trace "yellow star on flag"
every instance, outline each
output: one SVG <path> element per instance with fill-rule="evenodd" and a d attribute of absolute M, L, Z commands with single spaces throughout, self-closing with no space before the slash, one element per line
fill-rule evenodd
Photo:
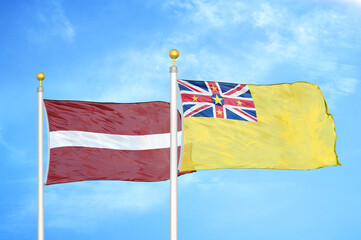
<path fill-rule="evenodd" d="M 243 104 L 239 99 L 237 103 L 240 107 L 242 104 Z"/>
<path fill-rule="evenodd" d="M 194 96 L 192 97 L 193 101 L 197 101 L 198 97 Z"/>
<path fill-rule="evenodd" d="M 212 90 L 215 91 L 217 90 L 217 87 L 213 85 L 212 87 L 211 85 Z"/>
<path fill-rule="evenodd" d="M 223 105 L 222 102 L 223 99 L 218 97 L 218 95 L 215 96 L 217 97 L 211 98 L 215 100 L 215 104 L 216 104 L 220 103 L 218 104 Z"/>
<path fill-rule="evenodd" d="M 218 115 L 222 115 L 223 111 L 219 110 L 217 111 Z"/>

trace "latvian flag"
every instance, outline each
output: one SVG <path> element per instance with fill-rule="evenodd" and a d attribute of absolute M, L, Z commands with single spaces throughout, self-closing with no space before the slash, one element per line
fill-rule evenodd
<path fill-rule="evenodd" d="M 148 182 L 165 180 L 169 179 L 170 165 L 170 130 L 169 103 L 163 102 L 153 102 L 128 104 L 70 101 L 44 100 L 48 121 L 49 133 L 49 155 L 46 185 L 87 180 L 109 180 L 142 181 Z M 181 142 L 181 120 L 179 115 L 178 120 L 178 146 Z M 178 156 L 181 151 L 178 147 Z"/>

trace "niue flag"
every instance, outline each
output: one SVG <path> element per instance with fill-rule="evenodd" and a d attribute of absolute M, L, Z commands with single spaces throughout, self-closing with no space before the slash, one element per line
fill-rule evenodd
<path fill-rule="evenodd" d="M 252 85 L 204 81 L 178 80 L 178 84 L 181 96 L 184 120 L 184 137 L 182 159 L 180 171 L 232 168 L 251 168 L 274 169 L 305 170 L 314 169 L 323 167 L 340 165 L 336 152 L 336 136 L 334 120 L 328 109 L 327 104 L 320 89 L 317 85 L 305 82 L 300 82 L 289 84 L 261 85 Z"/>
<path fill-rule="evenodd" d="M 49 155 L 46 185 L 89 180 L 109 180 L 142 181 L 147 182 L 169 180 L 170 170 L 170 104 L 165 102 L 152 102 L 127 104 L 72 101 L 44 100 L 48 122 Z M 181 143 L 181 118 L 178 114 L 178 146 Z M 178 148 L 178 157 L 180 152 L 180 146 Z"/>

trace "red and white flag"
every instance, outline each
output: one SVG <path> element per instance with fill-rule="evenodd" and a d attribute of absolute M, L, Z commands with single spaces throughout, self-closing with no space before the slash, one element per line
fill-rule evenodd
<path fill-rule="evenodd" d="M 133 103 L 129 104 L 71 101 L 44 100 L 48 120 L 49 132 L 49 140 L 48 145 L 50 150 L 46 182 L 47 185 L 88 180 L 109 180 L 142 181 L 147 182 L 169 180 L 170 164 L 170 103 L 159 102 Z M 178 146 L 181 146 L 181 119 L 179 114 L 178 119 Z M 178 147 L 178 156 L 180 152 L 180 147 Z"/>

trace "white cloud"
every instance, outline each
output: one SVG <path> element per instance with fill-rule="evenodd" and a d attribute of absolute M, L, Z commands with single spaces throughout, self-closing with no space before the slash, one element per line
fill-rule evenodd
<path fill-rule="evenodd" d="M 188 1 L 171 1 L 164 4 L 164 11 L 170 11 L 170 15 L 178 14 L 174 19 L 174 25 L 161 40 L 149 41 L 147 46 L 142 49 L 119 49 L 107 54 L 93 62 L 85 66 L 87 75 L 80 76 L 78 81 L 69 83 L 69 91 L 74 91 L 74 96 L 79 89 L 86 89 L 92 95 L 90 100 L 120 102 L 132 102 L 162 100 L 169 100 L 169 80 L 168 67 L 171 63 L 168 54 L 169 48 L 179 47 L 180 55 L 178 62 L 180 78 L 224 81 L 222 82 L 269 83 L 275 81 L 274 76 L 269 76 L 279 66 L 291 64 L 295 65 L 295 72 L 302 80 L 321 84 L 331 78 L 342 78 L 343 75 L 337 53 L 329 52 L 335 50 L 328 48 L 340 47 L 350 49 L 360 48 L 353 38 L 358 35 L 354 29 L 355 23 L 352 15 L 348 17 L 333 9 L 325 10 L 314 8 L 300 15 L 293 12 L 289 9 L 266 2 L 256 5 L 230 1 L 186 0 Z M 250 33 L 244 31 L 237 33 L 244 28 L 252 28 Z M 251 36 L 252 41 L 247 41 L 247 34 L 256 34 Z M 293 81 L 289 78 L 284 80 L 277 77 L 276 81 Z M 356 68 L 352 66 L 348 73 L 353 72 Z M 215 39 L 219 39 L 211 44 L 206 43 Z M 103 88 L 102 92 L 97 92 L 99 88 Z M 78 88 L 73 86 L 79 84 Z"/>
<path fill-rule="evenodd" d="M 267 79 L 270 73 L 281 65 L 294 64 L 298 73 L 305 77 L 301 80 L 312 81 L 317 83 L 335 76 L 327 72 L 325 68 L 339 69 L 338 53 L 334 53 L 334 48 L 354 49 L 359 47 L 357 43 L 361 38 L 360 34 L 356 30 L 357 20 L 352 16 L 345 15 L 342 10 L 318 8 L 310 8 L 307 12 L 297 13 L 292 9 L 269 2 L 265 2 L 258 4 L 249 3 L 225 2 L 203 1 L 196 0 L 183 2 L 173 1 L 165 5 L 175 11 L 179 8 L 183 11 L 178 13 L 175 29 L 180 28 L 185 30 L 176 32 L 175 37 L 169 39 L 181 44 L 183 40 L 187 50 L 192 53 L 182 58 L 183 65 L 180 74 L 193 75 L 189 79 L 209 79 L 221 81 L 243 81 L 249 83 L 269 83 L 274 79 Z M 213 45 L 206 44 L 207 41 L 212 41 Z M 249 31 L 249 26 L 253 26 L 252 32 Z M 218 39 L 217 43 L 212 39 Z M 254 42 L 246 42 L 250 39 Z M 248 31 L 241 31 L 248 28 Z M 251 38 L 246 35 L 251 34 Z M 230 40 L 234 41 L 229 44 Z"/>
<path fill-rule="evenodd" d="M 350 4 L 357 7 L 361 7 L 361 0 L 330 0 L 333 1 L 338 2 L 346 4 Z"/>
<path fill-rule="evenodd" d="M 279 25 L 283 20 L 283 15 L 281 11 L 278 11 L 278 9 L 274 9 L 269 3 L 262 3 L 260 6 L 261 10 L 253 12 L 254 23 L 252 24 L 257 27 L 263 27 L 267 26 L 272 25 L 273 27 Z"/>
<path fill-rule="evenodd" d="M 73 25 L 65 13 L 62 5 L 60 0 L 53 0 L 42 3 L 42 4 L 36 14 L 37 19 L 39 23 L 38 27 L 29 29 L 28 32 L 30 39 L 37 42 L 46 42 L 50 37 L 55 36 L 59 37 L 68 42 L 73 42 L 75 35 L 75 30 Z"/>
<path fill-rule="evenodd" d="M 104 90 L 97 100 L 102 101 L 129 102 L 136 102 L 162 100 L 167 100 L 169 97 L 169 90 L 164 91 L 169 84 L 169 69 L 167 66 L 171 67 L 171 60 L 168 55 L 169 50 L 162 47 L 155 47 L 152 49 L 150 48 L 146 50 L 142 49 L 141 51 L 133 49 L 126 51 L 116 51 L 107 55 L 103 65 L 101 62 L 95 77 L 108 79 L 105 83 L 106 85 L 102 87 Z"/>
<path fill-rule="evenodd" d="M 327 97 L 326 99 L 329 106 L 329 107 L 334 108 L 336 104 L 337 99 L 341 97 L 346 96 L 355 92 L 356 92 L 357 85 L 359 84 L 359 80 L 352 78 L 344 77 L 340 77 L 342 78 L 337 78 L 331 79 L 327 82 L 320 84 L 320 87 Z"/>
<path fill-rule="evenodd" d="M 168 1 L 165 5 L 166 8 L 179 8 L 186 11 L 186 18 L 182 12 L 177 16 L 182 17 L 186 22 L 189 18 L 195 23 L 199 24 L 207 28 L 213 27 L 218 28 L 226 26 L 229 24 L 236 24 L 240 23 L 244 21 L 244 5 L 242 2 L 232 1 L 215 1 L 197 0 L 177 1 Z"/>
<path fill-rule="evenodd" d="M 340 83 L 339 83 L 341 91 L 344 93 L 351 93 L 355 92 L 356 87 L 359 81 L 353 78 L 342 78 L 341 80 L 340 78 Z"/>
<path fill-rule="evenodd" d="M 84 89 L 84 95 L 88 93 L 90 100 L 120 102 L 132 102 L 162 100 L 169 100 L 169 77 L 168 66 L 172 65 L 167 52 L 174 47 L 180 49 L 180 56 L 177 61 L 179 68 L 179 78 L 213 80 L 227 82 L 240 82 L 262 84 L 277 81 L 294 81 L 293 76 L 283 79 L 275 78 L 275 72 L 280 73 L 288 69 L 279 67 L 285 65 L 293 65 L 295 78 L 301 80 L 321 84 L 335 78 L 342 79 L 346 70 L 349 77 L 356 79 L 353 75 L 358 67 L 351 65 L 347 70 L 339 59 L 341 49 L 361 50 L 361 36 L 355 27 L 357 22 L 353 16 L 345 16 L 342 11 L 335 9 L 326 9 L 313 8 L 306 12 L 298 13 L 291 9 L 268 2 L 258 4 L 229 1 L 186 0 L 165 2 L 163 10 L 173 16 L 174 26 L 163 36 L 156 40 L 150 40 L 143 49 L 119 49 L 107 54 L 93 62 L 85 65 L 84 70 L 78 69 L 83 75 L 74 77 L 79 81 L 64 82 L 63 86 L 77 95 L 79 89 Z M 100 87 L 103 92 L 97 92 Z"/>
<path fill-rule="evenodd" d="M 256 59 L 263 59 L 266 67 L 264 70 L 272 72 L 274 68 L 284 65 L 288 66 L 292 65 L 296 71 L 297 77 L 302 77 L 300 80 L 318 83 L 325 94 L 329 105 L 334 106 L 337 98 L 354 93 L 354 90 L 357 86 L 358 80 L 356 80 L 357 72 L 357 66 L 343 62 L 342 56 L 352 48 L 353 53 L 360 51 L 361 36 L 360 32 L 356 32 L 357 20 L 353 15 L 347 16 L 340 10 L 332 9 L 313 9 L 299 16 L 287 9 L 280 7 L 273 6 L 267 3 L 260 5 L 261 10 L 256 10 L 253 15 L 255 19 L 255 25 L 263 30 L 267 39 L 266 41 L 258 41 L 256 50 L 252 52 Z M 281 72 L 287 69 L 280 69 L 280 74 Z M 346 75 L 356 77 L 343 77 Z M 352 55 L 348 58 L 352 59 Z"/>
<path fill-rule="evenodd" d="M 101 57 L 99 57 L 90 62 L 84 62 L 81 66 L 77 66 L 73 73 L 71 79 L 65 79 L 60 76 L 59 80 L 55 79 L 51 82 L 56 83 L 58 80 L 62 82 L 61 86 L 52 85 L 47 88 L 50 93 L 52 91 L 51 87 L 56 88 L 53 92 L 58 93 L 55 98 L 75 99 L 89 101 L 118 102 L 123 103 L 153 101 L 169 101 L 169 87 L 170 83 L 169 76 L 169 67 L 173 64 L 168 55 L 170 48 L 166 48 L 160 44 L 153 43 L 148 48 L 136 49 L 132 48 L 115 50 L 111 52 L 106 53 Z M 77 82 L 72 80 L 77 78 Z"/>

